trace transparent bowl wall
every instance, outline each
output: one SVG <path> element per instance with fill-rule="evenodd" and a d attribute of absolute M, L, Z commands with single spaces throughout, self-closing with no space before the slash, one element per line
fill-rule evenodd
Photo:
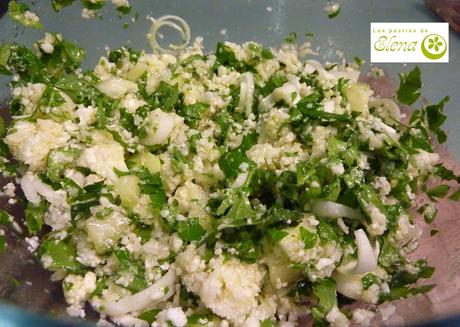
<path fill-rule="evenodd" d="M 369 63 L 369 36 L 370 22 L 436 22 L 440 19 L 427 9 L 422 0 L 391 0 L 379 1 L 357 0 L 343 0 L 341 13 L 336 19 L 329 19 L 323 10 L 326 0 L 288 0 L 271 1 L 249 0 L 189 0 L 185 1 L 173 0 L 160 1 L 144 0 L 132 0 L 133 9 L 130 15 L 120 18 L 111 5 L 107 5 L 102 20 L 86 20 L 81 18 L 81 5 L 77 2 L 57 13 L 51 10 L 49 1 L 36 1 L 31 7 L 40 17 L 47 31 L 63 33 L 64 37 L 78 41 L 87 51 L 86 68 L 92 67 L 100 56 L 105 54 L 105 47 L 117 48 L 125 44 L 134 48 L 149 49 L 145 36 L 150 26 L 147 16 L 157 17 L 167 14 L 180 15 L 190 24 L 192 37 L 203 36 L 206 49 L 213 50 L 216 42 L 222 40 L 241 42 L 253 40 L 269 46 L 277 46 L 289 32 L 296 32 L 302 41 L 306 32 L 314 33 L 312 44 L 321 48 L 317 59 L 323 61 L 338 61 L 336 49 L 342 51 L 348 60 L 357 55 Z M 386 323 L 391 325 L 443 317 L 460 312 L 460 275 L 459 271 L 460 255 L 460 221 L 457 216 L 460 212 L 460 204 L 441 201 L 438 217 L 433 226 L 441 232 L 436 236 L 430 237 L 430 228 L 420 223 L 424 230 L 421 245 L 413 257 L 428 257 L 430 263 L 437 267 L 432 281 L 438 286 L 428 294 L 398 302 L 396 316 Z M 59 315 L 65 307 L 60 286 L 50 281 L 49 274 L 41 269 L 22 241 L 16 235 L 8 235 L 9 249 L 0 256 L 0 298 L 2 302 L 13 303 L 27 309 Z M 460 69 L 460 37 L 450 32 L 450 62 L 446 64 L 421 64 L 424 84 L 423 95 L 428 101 L 438 101 L 448 93 L 451 99 L 446 108 L 448 117 L 446 125 L 449 134 L 448 151 L 443 148 L 443 160 L 448 161 L 451 167 L 456 167 L 455 160 L 460 158 L 460 84 L 458 80 Z M 34 40 L 43 37 L 43 31 L 15 26 L 6 16 L 0 19 L 0 42 L 16 41 L 30 46 Z M 412 67 L 399 64 L 381 64 L 389 78 L 397 82 L 397 72 L 408 70 Z M 6 107 L 9 93 L 6 79 L 0 79 L 0 107 Z M 0 206 L 22 219 L 21 205 L 9 206 L 5 198 L 0 198 Z M 131 21 L 135 13 L 140 13 L 136 22 Z M 128 29 L 123 28 L 123 23 L 129 23 Z"/>

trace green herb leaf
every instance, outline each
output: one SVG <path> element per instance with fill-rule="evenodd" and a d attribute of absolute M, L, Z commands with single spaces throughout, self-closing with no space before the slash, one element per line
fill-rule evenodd
<path fill-rule="evenodd" d="M 138 318 L 145 321 L 150 325 L 154 322 L 156 317 L 159 313 L 162 310 L 160 309 L 150 309 L 152 310 L 145 311 L 138 316 Z"/>
<path fill-rule="evenodd" d="M 363 59 L 362 59 L 359 57 L 355 56 L 354 58 L 354 62 L 360 67 L 362 66 L 364 62 Z"/>
<path fill-rule="evenodd" d="M 7 246 L 6 238 L 5 235 L 0 235 L 0 254 L 4 252 Z"/>
<path fill-rule="evenodd" d="M 446 184 L 441 184 L 427 191 L 426 193 L 429 197 L 434 198 L 443 198 L 446 196 L 450 189 L 450 186 Z"/>
<path fill-rule="evenodd" d="M 460 199 L 460 188 L 459 188 L 449 196 L 448 199 L 454 201 L 459 201 Z"/>
<path fill-rule="evenodd" d="M 430 236 L 434 236 L 439 233 L 439 230 L 435 229 L 432 229 L 430 232 Z"/>
<path fill-rule="evenodd" d="M 333 307 L 337 305 L 336 285 L 334 280 L 331 278 L 327 278 L 316 281 L 313 285 L 313 291 L 314 295 L 318 298 L 320 311 L 324 314 L 327 314 Z"/>
<path fill-rule="evenodd" d="M 328 18 L 331 19 L 335 18 L 336 17 L 340 14 L 341 10 L 340 6 L 338 9 L 328 14 Z"/>
<path fill-rule="evenodd" d="M 64 8 L 65 7 L 70 5 L 76 0 L 52 0 L 52 4 L 53 10 L 57 12 Z"/>
<path fill-rule="evenodd" d="M 41 231 L 43 227 L 45 214 L 47 209 L 47 205 L 46 201 L 41 201 L 38 206 L 34 206 L 33 204 L 29 202 L 25 210 L 25 219 L 28 231 L 30 235 L 35 235 Z"/>
<path fill-rule="evenodd" d="M 297 33 L 293 32 L 290 32 L 287 37 L 284 38 L 284 42 L 289 43 L 295 43 L 297 40 Z"/>
<path fill-rule="evenodd" d="M 388 237 L 385 237 L 383 241 L 382 249 L 381 249 L 378 260 L 379 265 L 380 265 L 387 268 L 391 267 L 393 264 L 399 262 L 400 258 L 400 255 L 398 250 L 396 246 L 390 241 Z"/>
<path fill-rule="evenodd" d="M 305 249 L 309 249 L 313 248 L 316 244 L 317 240 L 317 234 L 308 230 L 302 226 L 300 226 L 299 230 L 301 239 L 304 243 L 304 247 Z"/>
<path fill-rule="evenodd" d="M 278 326 L 277 322 L 271 319 L 267 319 L 263 320 L 260 324 L 260 327 L 276 327 Z"/>
<path fill-rule="evenodd" d="M 18 4 L 15 0 L 9 2 L 8 9 L 8 14 L 11 19 L 27 27 L 31 27 L 39 29 L 42 29 L 43 27 L 42 23 L 39 22 L 38 17 L 29 16 L 32 15 L 36 16 L 35 14 L 29 11 L 29 7 L 25 4 L 21 3 Z"/>
<path fill-rule="evenodd" d="M 430 204 L 426 204 L 423 206 L 418 210 L 417 209 L 418 212 L 423 214 L 425 222 L 428 224 L 431 224 L 437 216 L 438 210 L 436 207 Z"/>
<path fill-rule="evenodd" d="M 267 235 L 268 235 L 273 242 L 274 244 L 278 243 L 289 234 L 285 231 L 271 228 L 266 230 Z"/>
<path fill-rule="evenodd" d="M 79 68 L 81 63 L 86 55 L 85 51 L 74 42 L 65 39 L 61 39 L 54 34 L 53 49 L 52 53 L 41 52 L 41 61 L 45 66 L 49 74 L 55 77 L 60 77 L 64 75 L 64 73 L 74 73 L 75 70 Z"/>
<path fill-rule="evenodd" d="M 190 105 L 182 105 L 178 107 L 177 113 L 184 118 L 187 124 L 193 128 L 196 128 L 198 122 L 209 107 L 209 104 L 205 103 L 197 102 L 197 103 Z"/>
<path fill-rule="evenodd" d="M 337 228 L 332 226 L 332 225 L 325 220 L 320 220 L 320 222 L 318 226 L 317 227 L 317 231 L 320 238 L 327 241 L 336 240 L 338 239 Z"/>
<path fill-rule="evenodd" d="M 250 65 L 243 61 L 238 60 L 233 50 L 222 42 L 218 42 L 217 45 L 215 54 L 216 58 L 216 62 L 213 69 L 215 73 L 220 65 L 225 66 L 232 68 L 241 73 L 248 71 L 254 71 L 254 68 Z"/>
<path fill-rule="evenodd" d="M 56 182 L 60 180 L 63 173 L 67 165 L 74 161 L 80 155 L 80 150 L 76 148 L 66 147 L 64 148 L 60 148 L 51 150 L 48 155 L 47 162 L 47 175 L 51 181 Z"/>
<path fill-rule="evenodd" d="M 149 104 L 154 108 L 160 107 L 163 111 L 168 112 L 172 111 L 173 107 L 175 106 L 179 99 L 179 92 L 177 84 L 171 85 L 163 81 L 161 81 L 153 95 L 150 96 L 146 99 Z"/>
<path fill-rule="evenodd" d="M 105 1 L 84 0 L 80 0 L 81 3 L 83 7 L 92 10 L 96 10 L 100 9 L 104 6 L 105 2 Z"/>
<path fill-rule="evenodd" d="M 398 101 L 403 104 L 410 105 L 414 103 L 421 95 L 420 90 L 422 87 L 421 77 L 421 73 L 420 69 L 417 65 L 413 70 L 408 73 L 402 73 L 399 75 L 400 81 L 400 85 L 397 94 Z"/>
<path fill-rule="evenodd" d="M 129 6 L 117 6 L 117 11 L 123 15 L 126 15 L 130 13 L 132 9 L 132 7 L 128 5 Z"/>
<path fill-rule="evenodd" d="M 152 208 L 156 214 L 159 214 L 167 202 L 167 198 L 164 189 L 160 173 L 151 174 L 147 168 L 143 167 L 136 175 L 141 179 L 139 185 L 142 193 L 149 195 Z"/>
<path fill-rule="evenodd" d="M 256 219 L 256 214 L 251 205 L 246 197 L 241 196 L 235 198 L 231 207 L 227 214 L 223 218 L 219 228 L 232 227 L 239 227 L 247 225 L 249 221 Z"/>
<path fill-rule="evenodd" d="M 391 301 L 392 301 L 413 296 L 420 294 L 424 294 L 432 290 L 435 286 L 436 285 L 421 285 L 423 286 L 411 287 L 403 286 L 405 287 L 399 287 L 391 289 L 389 293 L 385 293 L 381 294 L 380 298 L 380 302 Z"/>
<path fill-rule="evenodd" d="M 0 224 L 2 224 L 6 226 L 10 226 L 13 222 L 13 217 L 7 212 L 1 209 L 0 210 Z"/>
<path fill-rule="evenodd" d="M 446 104 L 449 100 L 450 97 L 446 96 L 437 104 L 427 106 L 425 109 L 427 124 L 428 122 L 428 127 L 437 137 L 439 143 L 442 144 L 447 140 L 447 136 L 444 130 L 440 129 L 442 125 L 448 117 L 443 113 L 445 103 Z"/>
<path fill-rule="evenodd" d="M 372 285 L 379 282 L 379 278 L 375 275 L 371 273 L 369 273 L 367 274 L 361 278 L 362 282 L 362 285 L 364 290 L 368 290 Z"/>
<path fill-rule="evenodd" d="M 251 146 L 257 142 L 257 133 L 249 133 L 243 137 L 240 147 L 234 150 L 225 153 L 219 158 L 218 162 L 219 166 L 224 173 L 226 177 L 231 178 L 236 178 L 240 171 L 240 167 L 242 163 L 247 163 L 249 167 L 253 165 L 253 161 L 248 158 L 245 153 Z"/>
<path fill-rule="evenodd" d="M 178 231 L 179 235 L 183 240 L 188 242 L 193 241 L 199 241 L 206 235 L 206 231 L 200 224 L 198 218 L 189 218 L 181 222 L 180 220 L 178 223 Z"/>
<path fill-rule="evenodd" d="M 82 272 L 83 267 L 76 259 L 76 250 L 74 246 L 64 241 L 60 241 L 53 239 L 46 239 L 42 244 L 41 249 L 42 255 L 47 255 L 52 258 L 51 265 L 46 269 L 55 270 L 63 269 L 69 272 L 76 273 Z"/>
<path fill-rule="evenodd" d="M 276 88 L 280 87 L 288 81 L 288 78 L 282 75 L 276 74 L 274 74 L 266 81 L 264 86 L 261 88 L 260 93 L 264 96 L 266 96 L 272 93 Z"/>
<path fill-rule="evenodd" d="M 9 45 L 9 51 L 7 51 L 8 58 L 7 59 L 7 64 L 9 72 L 13 72 L 18 74 L 21 80 L 25 82 L 37 83 L 39 82 L 47 84 L 49 83 L 49 75 L 46 70 L 44 64 L 38 59 L 34 53 L 25 47 L 14 44 Z M 5 56 L 5 50 L 3 47 L 2 51 Z"/>

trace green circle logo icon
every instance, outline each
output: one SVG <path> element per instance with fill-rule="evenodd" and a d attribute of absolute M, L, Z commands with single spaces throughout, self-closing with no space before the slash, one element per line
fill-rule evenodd
<path fill-rule="evenodd" d="M 439 59 L 443 57 L 447 51 L 447 43 L 445 39 L 441 35 L 435 34 L 430 34 L 424 38 L 421 44 L 421 49 L 424 56 L 431 60 L 435 60 Z"/>

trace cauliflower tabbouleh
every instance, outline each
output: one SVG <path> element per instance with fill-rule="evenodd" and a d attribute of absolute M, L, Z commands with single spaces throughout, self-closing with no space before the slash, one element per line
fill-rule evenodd
<path fill-rule="evenodd" d="M 447 179 L 457 178 L 438 162 L 440 156 L 433 152 L 429 134 L 445 142 L 443 106 L 447 99 L 415 111 L 407 123 L 401 124 L 402 115 L 395 100 L 375 97 L 369 85 L 360 81 L 357 65 L 325 65 L 305 56 L 295 44 L 286 42 L 278 49 L 268 49 L 257 43 L 218 43 L 215 53 L 203 53 L 200 40 L 175 54 L 149 53 L 122 47 L 101 58 L 93 70 L 83 71 L 80 67 L 85 51 L 59 34 L 47 34 L 30 49 L 12 43 L 0 47 L 0 72 L 12 75 L 10 108 L 13 119 L 3 140 L 1 167 L 4 174 L 16 177 L 27 200 L 25 223 L 33 248 L 45 268 L 54 272 L 53 279 L 61 281 L 70 315 L 85 316 L 84 306 L 88 301 L 104 320 L 127 326 L 295 326 L 300 316 L 310 315 L 317 323 L 347 327 L 351 322 L 369 324 L 376 310 L 344 310 L 344 298 L 375 304 L 429 291 L 431 286 L 413 286 L 417 279 L 430 277 L 433 271 L 423 259 L 412 263 L 406 255 L 415 249 L 421 232 L 407 211 L 423 189 L 434 200 L 447 194 L 444 186 L 428 190 L 422 186 L 432 174 Z M 419 96 L 420 72 L 417 68 L 403 75 L 397 97 L 401 103 L 412 104 Z M 437 209 L 428 202 L 421 210 L 433 221 Z M 7 159 L 8 148 L 18 165 Z"/>

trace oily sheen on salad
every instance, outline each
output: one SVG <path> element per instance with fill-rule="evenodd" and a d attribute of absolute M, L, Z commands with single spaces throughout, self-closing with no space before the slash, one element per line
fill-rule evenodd
<path fill-rule="evenodd" d="M 434 271 L 425 260 L 411 261 L 407 256 L 416 248 L 421 232 L 409 211 L 420 194 L 427 193 L 427 202 L 418 209 L 429 223 L 436 216 L 435 200 L 447 195 L 449 187 L 443 184 L 427 190 L 427 180 L 431 177 L 449 180 L 457 178 L 439 162 L 439 155 L 433 151 L 432 140 L 443 143 L 447 135 L 442 131 L 444 98 L 437 104 L 416 107 L 409 118 L 401 112 L 399 104 L 412 104 L 420 97 L 420 69 L 401 74 L 399 91 L 393 99 L 377 97 L 367 83 L 361 81 L 359 64 L 321 64 L 291 36 L 278 48 L 266 48 L 254 42 L 239 44 L 219 41 L 214 52 L 204 53 L 199 38 L 193 45 L 173 52 L 144 52 L 125 47 L 108 52 L 91 71 L 80 69 L 85 51 L 61 35 L 48 33 L 30 49 L 14 43 L 0 47 L 0 73 L 12 76 L 10 110 L 12 121 L 5 131 L 1 149 L 1 168 L 4 175 L 15 177 L 25 196 L 25 236 L 43 265 L 62 286 L 70 315 L 84 317 L 87 304 L 101 315 L 100 325 L 112 323 L 124 326 L 296 326 L 300 318 L 308 316 L 318 325 L 347 326 L 353 323 L 369 325 L 374 318 L 377 304 L 427 292 L 434 286 L 413 284 L 421 278 L 429 278 Z M 367 309 L 346 307 L 352 301 L 371 304 Z M 2 211 L 2 223 L 12 222 L 12 216 Z"/>

